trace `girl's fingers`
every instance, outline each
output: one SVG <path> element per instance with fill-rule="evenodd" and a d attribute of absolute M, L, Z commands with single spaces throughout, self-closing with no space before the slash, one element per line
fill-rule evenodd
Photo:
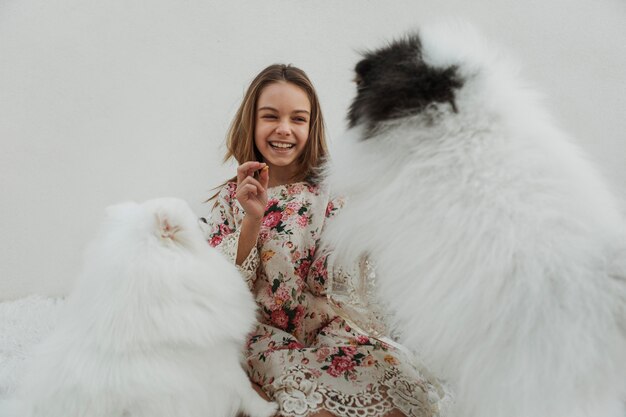
<path fill-rule="evenodd" d="M 263 188 L 265 191 L 268 187 L 269 179 L 269 168 L 267 165 L 260 170 L 259 179 L 260 184 Z"/>
<path fill-rule="evenodd" d="M 244 184 L 239 187 L 238 186 L 241 197 L 252 194 L 256 196 L 258 194 L 258 190 L 256 186 L 251 184 Z"/>
<path fill-rule="evenodd" d="M 263 187 L 261 183 L 256 179 L 253 177 L 249 176 L 244 178 L 241 182 L 238 187 L 239 188 L 243 185 L 253 185 L 259 192 L 263 192 L 265 191 L 265 187 Z"/>
<path fill-rule="evenodd" d="M 237 182 L 240 183 L 244 179 L 249 176 L 253 176 L 255 171 L 263 168 L 266 164 L 261 162 L 253 161 L 248 161 L 238 166 L 237 171 Z"/>

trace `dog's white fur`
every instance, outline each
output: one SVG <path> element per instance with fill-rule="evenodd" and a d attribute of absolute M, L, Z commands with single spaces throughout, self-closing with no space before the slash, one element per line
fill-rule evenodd
<path fill-rule="evenodd" d="M 457 114 L 446 104 L 434 106 L 422 113 L 386 122 L 372 137 L 362 142 L 362 126 L 357 126 L 336 142 L 328 181 L 337 193 L 347 196 L 347 205 L 329 227 L 323 239 L 336 250 L 337 262 L 349 264 L 362 253 L 368 253 L 377 266 L 381 298 L 393 308 L 403 343 L 421 352 L 427 364 L 456 387 L 456 417 L 624 417 L 622 398 L 626 381 L 626 228 L 617 203 L 601 176 L 570 139 L 554 125 L 533 93 L 518 80 L 515 67 L 466 24 L 449 24 L 424 28 L 420 33 L 426 63 L 438 67 L 456 65 L 465 82 L 456 95 Z"/>
<path fill-rule="evenodd" d="M 104 227 L 88 251 L 84 268 L 68 301 L 64 316 L 50 338 L 37 349 L 31 369 L 21 389 L 23 409 L 19 417 L 230 417 L 241 411 L 253 417 L 267 417 L 274 414 L 277 406 L 262 399 L 253 389 L 240 364 L 240 357 L 246 335 L 252 328 L 255 318 L 255 302 L 236 269 L 205 241 L 194 214 L 185 202 L 175 199 L 156 199 L 141 204 L 129 203 L 109 207 Z"/>

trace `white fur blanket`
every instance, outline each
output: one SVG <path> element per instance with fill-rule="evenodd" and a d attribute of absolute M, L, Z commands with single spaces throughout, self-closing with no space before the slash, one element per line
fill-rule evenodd
<path fill-rule="evenodd" d="M 43 297 L 38 295 L 33 295 L 25 298 L 0 303 L 0 402 L 10 400 L 21 377 L 25 371 L 30 349 L 42 340 L 55 326 L 60 308 L 63 304 L 63 299 Z"/>

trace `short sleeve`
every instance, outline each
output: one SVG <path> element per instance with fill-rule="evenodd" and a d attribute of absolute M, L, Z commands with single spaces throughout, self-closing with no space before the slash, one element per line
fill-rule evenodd
<path fill-rule="evenodd" d="M 235 211 L 239 209 L 235 201 L 236 184 L 233 182 L 228 182 L 220 191 L 215 200 L 215 203 L 209 216 L 200 219 L 200 223 L 205 233 L 205 237 L 208 241 L 209 245 L 219 250 L 231 263 L 235 264 L 236 260 L 240 230 L 235 219 Z M 257 247 L 255 245 L 241 265 L 236 265 L 251 289 L 256 277 L 256 271 L 259 265 L 259 255 Z"/>

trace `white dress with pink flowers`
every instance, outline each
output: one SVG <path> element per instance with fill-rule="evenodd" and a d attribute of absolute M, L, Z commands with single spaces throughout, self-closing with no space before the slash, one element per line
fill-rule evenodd
<path fill-rule="evenodd" d="M 259 323 L 248 339 L 246 347 L 247 371 L 251 379 L 279 404 L 282 416 L 306 416 L 317 411 L 326 410 L 338 416 L 380 417 L 396 409 L 411 417 L 439 416 L 439 405 L 445 395 L 439 383 L 402 351 L 355 328 L 327 297 L 328 274 L 333 273 L 327 262 L 327 254 L 318 251 L 319 237 L 325 224 L 343 204 L 340 199 L 331 200 L 323 187 L 303 182 L 269 188 L 267 206 L 257 245 L 239 269 L 249 285 L 259 306 Z M 209 219 L 208 243 L 221 250 L 233 263 L 236 255 L 240 224 L 245 213 L 235 198 L 236 183 L 230 182 L 221 189 Z"/>

